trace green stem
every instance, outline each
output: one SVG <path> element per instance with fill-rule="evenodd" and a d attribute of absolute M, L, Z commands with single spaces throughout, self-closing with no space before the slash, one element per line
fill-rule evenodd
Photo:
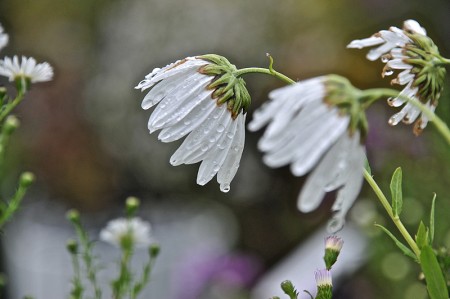
<path fill-rule="evenodd" d="M 427 106 L 416 100 L 408 97 L 401 94 L 396 90 L 387 88 L 376 88 L 372 89 L 369 89 L 362 92 L 370 96 L 370 100 L 368 102 L 364 103 L 366 106 L 371 104 L 372 102 L 377 100 L 381 97 L 398 97 L 408 102 L 419 108 L 424 115 L 428 118 L 429 122 L 433 123 L 436 128 L 442 136 L 447 142 L 450 146 L 450 131 L 447 125 L 431 110 Z"/>
<path fill-rule="evenodd" d="M 261 68 L 253 67 L 249 67 L 251 68 L 246 68 L 240 69 L 234 73 L 237 77 L 250 73 L 260 73 L 270 75 L 275 77 L 285 82 L 285 83 L 292 84 L 297 82 L 293 80 L 287 76 L 272 69 Z"/>
<path fill-rule="evenodd" d="M 403 224 L 398 216 L 396 218 L 394 215 L 391 207 L 386 197 L 373 178 L 366 169 L 363 170 L 364 177 L 371 187 L 392 220 L 406 241 L 419 260 L 420 258 L 420 250 L 415 242 Z"/>
<path fill-rule="evenodd" d="M 24 93 L 23 92 L 19 92 L 14 100 L 8 104 L 7 104 L 5 109 L 0 112 L 0 123 L 2 122 L 7 115 L 9 115 L 12 110 L 22 101 L 24 97 Z"/>

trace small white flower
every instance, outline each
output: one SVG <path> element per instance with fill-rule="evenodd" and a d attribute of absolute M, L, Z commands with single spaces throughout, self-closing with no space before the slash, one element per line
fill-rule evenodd
<path fill-rule="evenodd" d="M 31 83 L 50 81 L 53 77 L 53 70 L 51 66 L 46 62 L 40 63 L 36 63 L 35 59 L 31 57 L 29 58 L 22 56 L 21 62 L 19 62 L 19 58 L 16 55 L 12 58 L 6 57 L 2 60 L 0 60 L 0 75 L 8 77 L 9 81 L 13 81 L 20 77 L 24 78 L 29 79 Z"/>
<path fill-rule="evenodd" d="M 302 176 L 311 171 L 298 197 L 298 209 L 303 212 L 309 212 L 317 208 L 326 192 L 338 189 L 337 198 L 332 208 L 335 213 L 329 227 L 330 231 L 334 232 L 342 228 L 346 214 L 359 193 L 363 177 L 362 172 L 365 159 L 364 147 L 361 143 L 359 128 L 350 129 L 351 117 L 337 106 L 330 102 L 329 76 L 315 78 L 300 82 L 272 91 L 269 95 L 271 101 L 267 103 L 256 111 L 248 127 L 252 131 L 258 130 L 266 124 L 270 123 L 258 144 L 259 149 L 265 153 L 263 160 L 269 167 L 280 167 L 286 165 L 290 165 L 291 172 L 296 176 Z"/>
<path fill-rule="evenodd" d="M 0 23 L 0 50 L 2 49 L 8 44 L 9 38 L 8 34 L 4 33 L 4 30 Z"/>
<path fill-rule="evenodd" d="M 113 220 L 109 221 L 106 227 L 100 231 L 100 239 L 117 247 L 121 247 L 122 241 L 126 238 L 133 242 L 133 246 L 138 247 L 144 247 L 148 246 L 152 243 L 151 232 L 151 228 L 150 223 L 144 221 L 137 217 L 129 219 L 124 218 L 120 218 Z"/>
<path fill-rule="evenodd" d="M 332 277 L 331 272 L 325 269 L 320 269 L 322 270 L 316 270 L 315 273 L 315 278 L 318 288 L 328 286 L 332 286 Z"/>
<path fill-rule="evenodd" d="M 419 101 L 426 105 L 430 110 L 434 111 L 438 103 L 446 71 L 444 67 L 438 64 L 440 57 L 438 49 L 430 38 L 426 36 L 426 31 L 416 20 L 406 20 L 403 25 L 403 30 L 393 26 L 388 30 L 383 30 L 368 38 L 353 41 L 346 47 L 360 49 L 365 47 L 378 46 L 367 53 L 367 59 L 373 61 L 379 58 L 386 64 L 382 72 L 382 76 L 389 76 L 393 74 L 395 70 L 401 70 L 397 77 L 391 81 L 391 84 L 398 84 L 404 86 L 400 95 Z M 389 125 L 396 125 L 401 121 L 407 124 L 411 124 L 417 120 L 414 127 L 414 132 L 417 136 L 425 128 L 428 122 L 428 118 L 421 113 L 420 109 L 411 103 L 407 103 L 400 112 L 392 116 L 389 120 Z M 398 107 L 405 104 L 405 100 L 402 96 L 388 99 L 388 104 L 394 107 Z"/>
<path fill-rule="evenodd" d="M 249 97 L 242 79 L 233 77 L 234 66 L 222 57 L 214 55 L 206 55 L 195 57 L 189 57 L 160 69 L 156 68 L 141 81 L 135 88 L 143 91 L 150 88 L 142 103 L 142 109 L 148 109 L 158 104 L 149 119 L 148 128 L 151 133 L 157 130 L 161 130 L 157 138 L 163 142 L 171 142 L 187 136 L 183 142 L 169 160 L 172 165 L 190 164 L 201 162 L 196 182 L 200 185 L 206 185 L 217 173 L 217 180 L 221 191 L 228 192 L 230 188 L 230 184 L 238 169 L 244 146 L 245 136 L 245 109 L 248 104 Z"/>

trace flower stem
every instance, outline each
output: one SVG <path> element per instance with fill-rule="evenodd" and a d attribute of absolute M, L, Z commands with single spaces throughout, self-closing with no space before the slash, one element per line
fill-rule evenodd
<path fill-rule="evenodd" d="M 420 258 L 420 250 L 415 242 L 403 224 L 398 216 L 394 216 L 391 206 L 388 201 L 386 197 L 376 182 L 366 169 L 363 170 L 364 177 L 371 187 L 383 206 L 403 237 L 406 241 L 419 260 Z"/>
<path fill-rule="evenodd" d="M 373 101 L 377 100 L 382 97 L 398 97 L 403 100 L 409 102 L 420 109 L 423 114 L 428 118 L 429 122 L 432 122 L 436 128 L 442 136 L 447 142 L 450 146 L 450 130 L 446 124 L 431 110 L 425 105 L 418 101 L 414 99 L 401 94 L 397 90 L 386 88 L 376 88 L 372 89 L 368 89 L 363 92 L 369 96 L 371 100 L 365 103 L 366 106 L 371 104 Z"/>
<path fill-rule="evenodd" d="M 295 83 L 295 81 L 283 74 L 272 69 L 261 68 L 255 67 L 249 67 L 251 68 L 246 68 L 240 69 L 234 73 L 237 77 L 250 73 L 260 73 L 270 75 L 275 77 L 281 80 L 286 83 L 291 84 Z"/>
<path fill-rule="evenodd" d="M 6 106 L 0 113 L 0 124 L 8 114 L 22 101 L 24 97 L 24 93 L 23 92 L 19 92 L 14 100 L 5 106 Z"/>

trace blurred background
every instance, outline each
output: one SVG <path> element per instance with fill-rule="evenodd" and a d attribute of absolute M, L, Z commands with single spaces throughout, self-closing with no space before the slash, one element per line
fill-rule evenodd
<path fill-rule="evenodd" d="M 324 229 L 336 194 L 329 194 L 318 210 L 305 215 L 296 210 L 296 199 L 304 179 L 291 176 L 288 168 L 270 169 L 263 165 L 255 145 L 261 133 L 246 133 L 246 145 L 240 167 L 228 194 L 222 194 L 214 180 L 204 187 L 195 184 L 198 165 L 171 167 L 168 159 L 181 142 L 162 144 L 146 130 L 150 112 L 141 110 L 140 104 L 144 94 L 132 88 L 151 70 L 187 56 L 211 53 L 222 54 L 239 68 L 253 66 L 268 67 L 267 52 L 274 56 L 276 69 L 297 80 L 334 72 L 346 76 L 359 88 L 388 87 L 390 82 L 381 78 L 382 63 L 365 60 L 366 51 L 350 50 L 345 47 L 351 40 L 365 37 L 391 26 L 401 27 L 404 20 L 411 18 L 418 20 L 446 57 L 450 57 L 450 2 L 446 0 L 333 0 L 259 0 L 237 1 L 193 0 L 189 1 L 159 0 L 0 0 L 0 22 L 10 36 L 10 42 L 0 56 L 24 55 L 52 63 L 55 70 L 54 81 L 35 85 L 16 112 L 22 125 L 13 137 L 9 150 L 7 175 L 0 182 L 1 198 L 13 193 L 19 173 L 28 169 L 36 174 L 37 181 L 26 197 L 24 206 L 2 234 L 2 270 L 9 278 L 4 298 L 21 298 L 26 295 L 48 299 L 66 298 L 70 288 L 71 268 L 64 244 L 73 233 L 65 218 L 65 210 L 78 208 L 94 239 L 108 220 L 120 216 L 125 198 L 133 194 L 143 200 L 140 216 L 152 223 L 154 235 L 161 245 L 162 252 L 145 298 L 187 299 L 202 298 L 268 298 L 275 295 L 282 297 L 278 285 L 283 279 L 291 279 L 299 288 L 314 291 L 313 269 L 323 268 L 322 255 Z M 404 222 L 413 234 L 421 218 L 427 221 L 433 192 L 437 192 L 437 218 L 436 245 L 450 247 L 448 184 L 450 180 L 450 158 L 448 146 L 440 139 L 431 125 L 418 139 L 407 126 L 388 127 L 387 121 L 394 110 L 381 101 L 368 109 L 370 132 L 367 142 L 367 152 L 376 180 L 388 193 L 391 173 L 399 166 L 403 167 L 404 187 Z M 427 298 L 425 287 L 419 280 L 419 267 L 400 254 L 389 238 L 373 226 L 374 222 L 392 227 L 369 187 L 365 187 L 348 217 L 342 258 L 336 267 L 335 298 Z M 251 112 L 266 100 L 269 91 L 283 85 L 275 79 L 260 74 L 245 77 L 252 100 Z M 97 248 L 104 269 L 102 279 L 105 284 L 114 273 L 116 250 L 98 241 Z M 450 115 L 450 91 L 446 88 L 436 113 L 447 123 Z M 3 77 L 0 83 L 9 85 Z"/>

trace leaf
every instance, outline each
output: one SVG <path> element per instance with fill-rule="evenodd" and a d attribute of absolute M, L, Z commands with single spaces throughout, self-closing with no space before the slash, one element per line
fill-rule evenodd
<path fill-rule="evenodd" d="M 407 247 L 396 238 L 391 232 L 381 225 L 377 224 L 374 225 L 382 229 L 395 243 L 400 250 L 407 256 L 413 259 L 418 262 L 418 257 Z"/>
<path fill-rule="evenodd" d="M 417 244 L 419 248 L 420 249 L 421 249 L 426 246 L 429 245 L 429 232 L 427 228 L 425 226 L 421 220 L 415 239 Z"/>
<path fill-rule="evenodd" d="M 443 275 L 435 254 L 432 248 L 428 246 L 423 247 L 421 251 L 420 258 L 421 267 L 426 279 L 427 289 L 431 299 L 448 299 L 449 297 L 447 286 Z"/>
<path fill-rule="evenodd" d="M 434 238 L 434 234 L 435 228 L 434 230 L 435 222 L 435 204 L 436 194 L 435 192 L 432 201 L 430 216 L 430 222 L 429 233 L 430 243 L 428 244 L 432 245 Z"/>
<path fill-rule="evenodd" d="M 402 171 L 400 167 L 398 167 L 394 172 L 392 177 L 390 186 L 392 198 L 392 208 L 394 216 L 394 217 L 398 217 L 400 215 L 402 208 L 403 201 L 402 196 Z"/>

